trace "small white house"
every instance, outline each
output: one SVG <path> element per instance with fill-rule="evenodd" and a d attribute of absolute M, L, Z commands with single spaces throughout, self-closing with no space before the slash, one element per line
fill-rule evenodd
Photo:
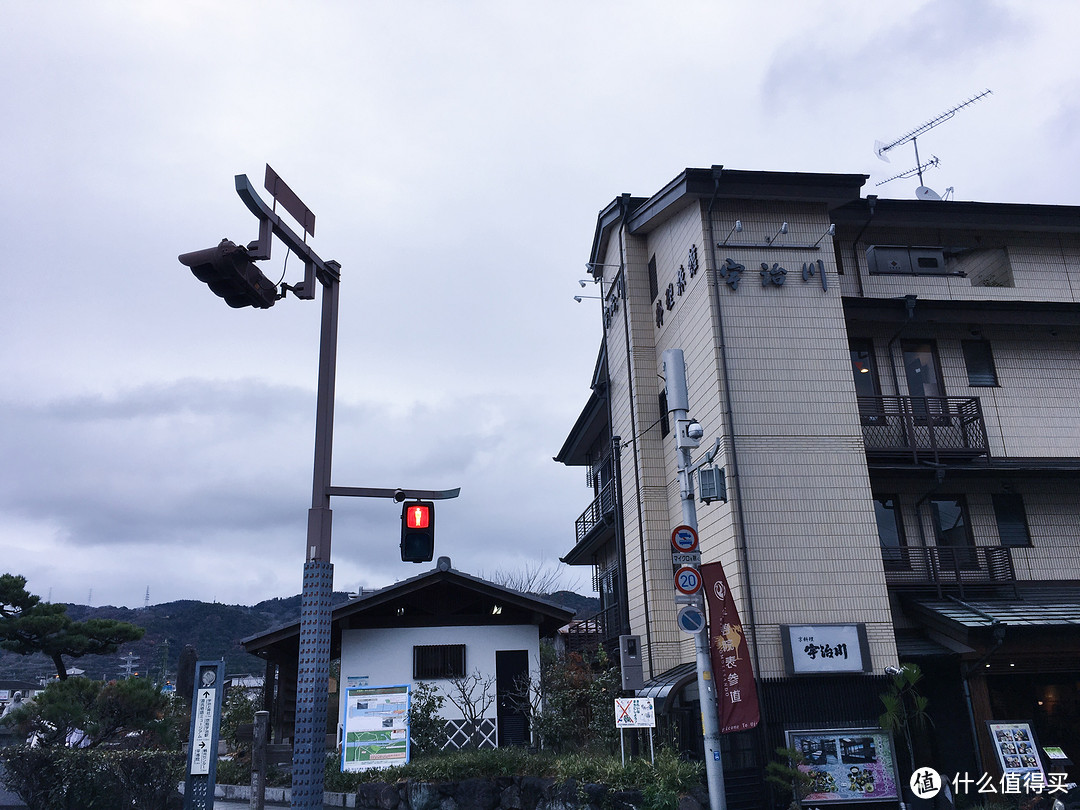
<path fill-rule="evenodd" d="M 449 698 L 443 705 L 443 716 L 447 719 L 448 746 L 459 747 L 473 735 L 484 746 L 526 744 L 529 739 L 527 720 L 516 697 L 524 676 L 538 674 L 540 638 L 551 637 L 572 618 L 573 612 L 542 598 L 514 591 L 453 569 L 448 557 L 441 557 L 434 569 L 379 590 L 364 593 L 332 609 L 332 654 L 340 657 L 339 717 L 345 717 L 344 703 L 348 688 L 432 684 L 444 695 L 453 695 L 461 704 L 460 688 L 472 685 L 472 700 L 486 704 L 478 728 L 467 727 L 466 718 Z M 294 696 L 299 642 L 299 622 L 243 640 L 244 649 L 267 660 L 267 677 L 279 695 Z M 291 737 L 292 701 L 278 701 L 272 716 L 276 739 Z"/>

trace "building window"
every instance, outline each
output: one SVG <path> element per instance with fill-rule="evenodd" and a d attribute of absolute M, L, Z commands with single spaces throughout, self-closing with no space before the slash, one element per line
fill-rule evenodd
<path fill-rule="evenodd" d="M 413 680 L 460 678 L 465 677 L 465 644 L 455 644 L 453 645 L 426 645 L 413 647 Z"/>
<path fill-rule="evenodd" d="M 875 495 L 874 500 L 875 515 L 884 564 L 887 569 L 910 568 L 905 546 L 906 542 L 903 532 L 897 497 L 892 495 L 887 496 Z"/>
<path fill-rule="evenodd" d="M 1020 547 L 1032 545 L 1023 499 L 1020 495 L 1010 494 L 994 494 L 992 498 L 994 512 L 998 529 L 1000 540 L 1002 546 Z"/>
<path fill-rule="evenodd" d="M 986 341 L 976 340 L 966 340 L 961 342 L 963 354 L 968 376 L 969 385 L 973 387 L 996 387 L 998 383 L 990 343 Z"/>
<path fill-rule="evenodd" d="M 654 301 L 658 298 L 659 292 L 656 261 L 655 255 L 650 258 L 648 265 L 648 277 L 650 293 L 650 302 Z"/>
<path fill-rule="evenodd" d="M 933 341 L 901 341 L 909 395 L 916 398 L 944 397 L 944 386 L 936 346 Z"/>
<path fill-rule="evenodd" d="M 860 416 L 864 424 L 876 424 L 883 421 L 881 392 L 872 341 L 868 339 L 853 339 L 849 343 L 852 371 Z"/>
<path fill-rule="evenodd" d="M 929 500 L 936 539 L 942 566 L 951 568 L 956 567 L 968 569 L 977 567 L 976 551 L 971 533 L 966 500 L 963 496 L 943 496 Z"/>

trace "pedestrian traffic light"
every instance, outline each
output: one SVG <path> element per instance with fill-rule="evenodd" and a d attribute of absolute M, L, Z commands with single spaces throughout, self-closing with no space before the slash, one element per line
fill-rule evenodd
<path fill-rule="evenodd" d="M 400 547 L 402 561 L 418 563 L 432 561 L 434 548 L 434 504 L 430 502 L 417 501 L 403 504 Z"/>
<path fill-rule="evenodd" d="M 276 286 L 262 273 L 251 259 L 246 249 L 224 238 L 217 247 L 179 255 L 179 261 L 190 268 L 195 277 L 207 284 L 213 292 L 224 299 L 229 306 L 236 308 L 251 306 L 258 308 L 270 308 L 278 298 Z"/>

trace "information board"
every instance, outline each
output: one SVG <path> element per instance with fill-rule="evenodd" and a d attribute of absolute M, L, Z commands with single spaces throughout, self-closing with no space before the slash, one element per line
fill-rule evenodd
<path fill-rule="evenodd" d="M 346 688 L 341 769 L 346 772 L 402 765 L 410 760 L 408 719 L 410 691 L 408 685 Z"/>
<path fill-rule="evenodd" d="M 836 803 L 879 801 L 897 802 L 900 796 L 893 743 L 890 734 L 880 729 L 859 729 L 786 731 L 788 746 L 801 754 L 803 761 L 798 767 L 811 778 L 810 792 L 802 800 L 802 806 Z"/>

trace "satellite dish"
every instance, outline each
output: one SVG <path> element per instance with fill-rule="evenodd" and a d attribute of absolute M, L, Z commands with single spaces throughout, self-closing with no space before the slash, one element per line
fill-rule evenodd
<path fill-rule="evenodd" d="M 939 201 L 943 199 L 937 192 L 930 188 L 925 186 L 919 186 L 916 191 L 916 195 L 917 199 L 924 200 Z"/>

